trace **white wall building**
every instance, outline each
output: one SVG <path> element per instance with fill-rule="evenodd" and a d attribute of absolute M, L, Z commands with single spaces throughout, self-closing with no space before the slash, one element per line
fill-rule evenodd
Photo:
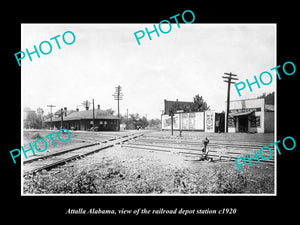
<path fill-rule="evenodd" d="M 274 105 L 266 105 L 264 97 L 259 99 L 255 98 L 256 99 L 249 99 L 230 101 L 230 106 L 228 124 L 228 132 L 246 132 L 261 133 L 274 132 Z"/>
<path fill-rule="evenodd" d="M 274 105 L 267 105 L 264 98 L 256 99 L 250 99 L 238 100 L 230 101 L 230 107 L 228 121 L 228 132 L 263 133 L 274 132 Z M 225 113 L 217 113 L 213 110 L 208 110 L 208 111 L 185 113 L 174 113 L 173 120 L 173 129 L 176 130 L 196 131 L 213 132 L 224 132 L 226 126 Z M 161 115 L 162 125 L 162 130 L 171 130 L 171 116 L 167 114 Z"/>

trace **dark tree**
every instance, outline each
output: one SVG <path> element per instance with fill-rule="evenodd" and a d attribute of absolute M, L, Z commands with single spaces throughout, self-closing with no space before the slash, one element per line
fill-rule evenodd
<path fill-rule="evenodd" d="M 210 108 L 206 102 L 204 100 L 202 96 L 198 96 L 200 95 L 198 94 L 194 97 L 193 102 L 193 104 L 191 106 L 191 112 L 196 112 L 209 110 Z"/>
<path fill-rule="evenodd" d="M 149 122 L 149 127 L 160 128 L 161 124 L 161 120 L 159 119 L 151 119 Z"/>
<path fill-rule="evenodd" d="M 23 123 L 24 128 L 31 128 L 38 129 L 42 128 L 42 117 L 37 114 L 34 110 L 32 110 L 28 107 L 24 107 L 24 125 Z"/>
<path fill-rule="evenodd" d="M 170 109 L 170 112 L 173 112 L 174 115 L 177 111 L 182 110 L 185 112 L 196 112 L 209 110 L 210 108 L 206 102 L 204 101 L 203 97 L 198 94 L 193 98 L 193 102 L 188 104 L 176 101 Z"/>
<path fill-rule="evenodd" d="M 104 110 L 110 115 L 114 115 L 115 111 L 111 108 L 109 109 Z"/>
<path fill-rule="evenodd" d="M 256 98 L 264 98 L 265 100 L 265 104 L 272 105 L 274 105 L 275 97 L 275 93 L 273 92 L 268 94 L 264 93 L 260 96 Z"/>

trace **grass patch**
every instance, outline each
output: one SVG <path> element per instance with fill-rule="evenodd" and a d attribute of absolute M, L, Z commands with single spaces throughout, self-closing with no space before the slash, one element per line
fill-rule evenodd
<path fill-rule="evenodd" d="M 139 194 L 162 194 L 166 193 L 171 194 L 225 194 L 248 193 L 273 193 L 274 189 L 274 180 L 272 176 L 252 176 L 249 172 L 243 173 L 238 172 L 230 168 L 225 168 L 218 165 L 208 168 L 202 173 L 197 170 L 192 170 L 189 168 L 171 170 L 164 168 L 152 168 L 150 171 L 149 168 L 140 168 L 136 170 L 130 170 L 119 162 L 113 162 L 109 166 L 108 164 L 86 166 L 80 169 L 76 169 L 73 167 L 66 167 L 66 169 L 55 175 L 51 172 L 40 173 L 35 176 L 32 175 L 25 177 L 24 188 L 24 193 L 33 193 L 37 194 L 48 193 L 74 194 L 85 193 L 118 194 L 124 194 L 128 193 Z"/>

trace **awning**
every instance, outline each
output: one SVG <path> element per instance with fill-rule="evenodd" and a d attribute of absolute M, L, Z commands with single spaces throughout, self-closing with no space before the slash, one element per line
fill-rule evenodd
<path fill-rule="evenodd" d="M 249 115 L 253 113 L 255 111 L 246 111 L 248 112 L 242 112 L 230 113 L 228 114 L 232 117 L 239 116 Z"/>

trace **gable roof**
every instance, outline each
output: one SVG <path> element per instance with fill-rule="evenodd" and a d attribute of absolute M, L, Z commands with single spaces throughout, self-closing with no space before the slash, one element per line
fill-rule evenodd
<path fill-rule="evenodd" d="M 58 110 L 53 114 L 59 117 L 61 116 L 61 110 L 60 109 Z M 74 110 L 67 110 L 67 115 L 71 114 L 72 113 L 77 111 Z M 65 116 L 65 113 L 64 114 Z"/>
<path fill-rule="evenodd" d="M 85 110 L 83 111 L 74 111 L 69 114 L 65 117 L 64 115 L 63 120 L 64 121 L 76 120 L 89 119 L 93 119 L 93 110 Z M 116 116 L 114 116 L 107 113 L 106 111 L 98 109 L 95 109 L 95 119 L 120 119 Z M 60 118 L 52 118 L 52 121 L 59 121 L 62 119 Z M 45 121 L 46 122 L 50 122 L 50 118 Z"/>

